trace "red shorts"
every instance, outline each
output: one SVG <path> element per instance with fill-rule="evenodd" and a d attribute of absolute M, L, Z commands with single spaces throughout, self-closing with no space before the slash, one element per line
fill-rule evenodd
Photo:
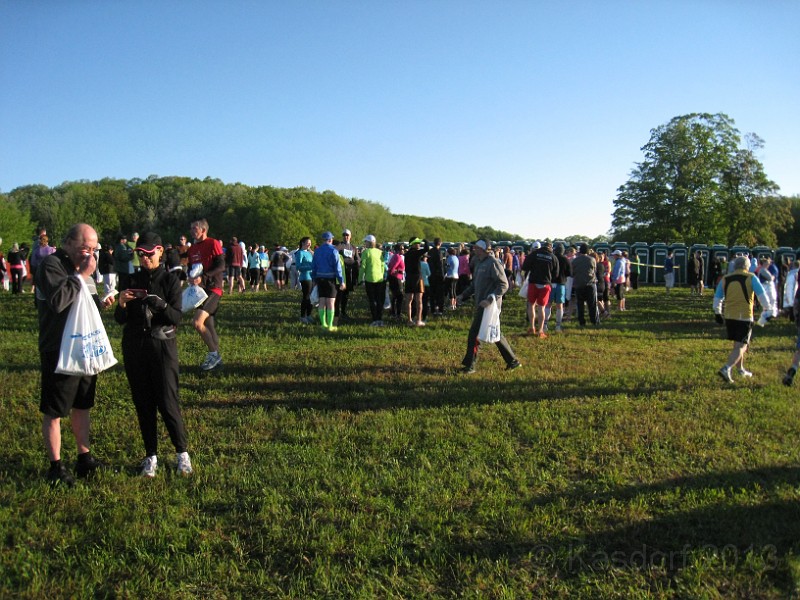
<path fill-rule="evenodd" d="M 529 303 L 545 306 L 549 303 L 551 289 L 550 285 L 545 285 L 541 287 L 535 284 L 529 283 L 528 287 L 527 298 Z"/>

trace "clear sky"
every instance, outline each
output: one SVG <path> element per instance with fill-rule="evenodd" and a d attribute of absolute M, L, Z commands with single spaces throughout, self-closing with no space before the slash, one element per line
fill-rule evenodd
<path fill-rule="evenodd" d="M 176 175 L 281 187 L 306 186 L 381 203 L 394 213 L 445 217 L 537 238 L 582 234 L 593 237 L 608 232 L 617 188 L 626 181 L 653 129 L 679 115 L 695 112 L 727 113 L 742 133 L 756 132 L 767 144 L 758 156 L 784 195 L 800 194 L 800 110 L 800 2 L 796 0 L 513 1 L 433 0 L 127 1 L 73 0 L 0 0 L 0 192 L 37 182 L 51 187 L 70 180 Z"/>

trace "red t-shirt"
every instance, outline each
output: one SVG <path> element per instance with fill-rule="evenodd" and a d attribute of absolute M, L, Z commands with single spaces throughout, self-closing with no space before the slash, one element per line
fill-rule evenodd
<path fill-rule="evenodd" d="M 221 242 L 213 238 L 207 238 L 201 242 L 194 243 L 189 249 L 189 265 L 202 264 L 204 273 L 206 277 L 204 286 L 207 290 L 222 296 L 222 273 L 224 269 L 224 261 L 222 261 L 222 267 L 216 269 L 217 273 L 212 271 L 212 266 L 215 261 L 215 257 L 223 255 Z"/>

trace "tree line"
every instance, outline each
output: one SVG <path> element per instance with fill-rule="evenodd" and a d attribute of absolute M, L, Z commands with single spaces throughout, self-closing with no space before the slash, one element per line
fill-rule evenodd
<path fill-rule="evenodd" d="M 36 227 L 45 227 L 53 240 L 58 240 L 75 222 L 87 222 L 97 229 L 101 242 L 113 242 L 119 233 L 156 231 L 166 240 L 176 241 L 180 235 L 188 233 L 189 222 L 204 217 L 209 221 L 212 236 L 226 241 L 234 235 L 248 242 L 293 245 L 306 235 L 316 240 L 321 232 L 329 230 L 337 234 L 347 227 L 361 235 L 372 233 L 381 241 L 404 241 L 417 236 L 429 239 L 439 237 L 446 241 L 472 241 L 480 238 L 521 240 L 517 234 L 443 218 L 392 214 L 389 209 L 378 203 L 356 198 L 345 198 L 331 191 L 319 192 L 309 187 L 284 188 L 223 183 L 220 179 L 151 176 L 146 179 L 103 179 L 99 181 L 71 181 L 52 188 L 42 185 L 26 185 L 0 195 L 0 237 L 4 237 L 3 248 L 14 242 L 30 241 Z"/>

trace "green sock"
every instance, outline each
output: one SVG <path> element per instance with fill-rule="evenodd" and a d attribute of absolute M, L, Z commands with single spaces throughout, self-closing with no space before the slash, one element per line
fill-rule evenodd
<path fill-rule="evenodd" d="M 319 316 L 321 325 L 324 327 L 326 326 L 325 308 L 320 308 L 318 312 L 319 312 Z"/>
<path fill-rule="evenodd" d="M 328 327 L 333 327 L 334 323 L 334 316 L 335 310 L 336 309 L 332 308 L 328 310 L 328 320 L 329 322 Z"/>

